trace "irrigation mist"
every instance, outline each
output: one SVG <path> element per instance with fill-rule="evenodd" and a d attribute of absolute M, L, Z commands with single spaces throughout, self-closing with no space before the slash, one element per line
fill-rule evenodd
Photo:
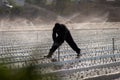
<path fill-rule="evenodd" d="M 86 13 L 83 12 L 85 11 L 80 11 L 75 13 L 68 16 L 63 16 L 55 13 L 51 11 L 41 7 L 39 7 L 35 5 L 27 4 L 31 7 L 38 10 L 40 12 L 38 16 L 38 17 L 35 18 L 31 20 L 24 18 L 14 18 L 16 19 L 5 18 L 0 20 L 0 31 L 11 31 L 11 33 L 8 33 L 10 39 L 15 39 L 18 43 L 19 41 L 27 43 L 34 42 L 40 42 L 44 43 L 50 41 L 52 42 L 52 36 L 51 38 L 52 32 L 52 28 L 53 28 L 55 23 L 58 22 L 65 24 L 69 29 L 90 29 L 109 28 L 114 26 L 112 25 L 116 25 L 116 26 L 120 23 L 111 23 L 107 22 L 109 16 L 109 12 L 106 10 L 101 10 L 103 9 L 98 10 L 94 10 L 90 11 L 90 10 Z M 12 31 L 16 31 L 16 34 L 12 33 Z M 46 18 L 45 19 L 44 21 L 42 17 L 41 19 L 41 16 Z M 3 34 L 3 32 L 1 36 L 5 35 Z M 78 34 L 79 36 L 79 33 Z"/>

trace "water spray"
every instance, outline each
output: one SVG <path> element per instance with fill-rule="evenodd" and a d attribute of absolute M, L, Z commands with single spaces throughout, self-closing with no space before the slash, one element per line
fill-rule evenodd
<path fill-rule="evenodd" d="M 7 2 L 4 2 L 4 6 L 5 6 L 9 8 L 13 8 L 14 7 Z"/>
<path fill-rule="evenodd" d="M 7 4 L 4 6 L 11 8 L 13 8 L 13 6 L 9 4 Z"/>

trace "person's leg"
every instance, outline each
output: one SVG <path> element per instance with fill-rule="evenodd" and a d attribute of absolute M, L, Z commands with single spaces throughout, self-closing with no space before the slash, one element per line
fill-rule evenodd
<path fill-rule="evenodd" d="M 76 50 L 77 56 L 78 58 L 81 54 L 79 53 L 81 53 L 81 49 L 79 48 L 78 47 L 74 41 L 72 41 L 66 40 L 66 41 L 75 52 Z"/>
<path fill-rule="evenodd" d="M 47 56 L 44 57 L 51 58 L 53 54 L 56 50 L 62 43 L 63 42 L 59 43 L 53 43 L 53 44 Z"/>
<path fill-rule="evenodd" d="M 68 35 L 67 33 L 66 40 L 66 41 L 75 52 L 76 50 L 77 56 L 77 57 L 81 56 L 80 52 L 81 54 L 81 49 L 79 48 L 78 47 L 74 41 L 70 33 Z"/>

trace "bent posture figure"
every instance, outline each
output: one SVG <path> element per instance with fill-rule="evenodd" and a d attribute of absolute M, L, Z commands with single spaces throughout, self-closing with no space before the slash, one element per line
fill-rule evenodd
<path fill-rule="evenodd" d="M 80 55 L 81 49 L 80 50 L 74 41 L 70 33 L 70 32 L 65 25 L 57 23 L 56 23 L 53 29 L 53 32 L 52 37 L 54 42 L 50 50 L 48 55 L 44 57 L 51 58 L 56 49 L 65 41 L 67 42 L 74 51 L 76 51 L 77 55 L 77 58 L 79 58 L 79 57 L 81 54 Z"/>

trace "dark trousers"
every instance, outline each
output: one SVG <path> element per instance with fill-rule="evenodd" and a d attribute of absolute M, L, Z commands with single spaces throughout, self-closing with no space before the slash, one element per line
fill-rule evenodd
<path fill-rule="evenodd" d="M 77 51 L 75 52 L 79 54 L 80 52 L 80 50 L 74 41 L 70 33 L 71 32 L 67 33 L 67 35 L 66 35 L 64 40 L 62 39 L 54 42 L 52 46 L 48 55 L 50 56 L 54 55 L 53 54 L 60 45 L 61 47 L 61 45 L 64 41 L 65 40 L 74 51 Z"/>

